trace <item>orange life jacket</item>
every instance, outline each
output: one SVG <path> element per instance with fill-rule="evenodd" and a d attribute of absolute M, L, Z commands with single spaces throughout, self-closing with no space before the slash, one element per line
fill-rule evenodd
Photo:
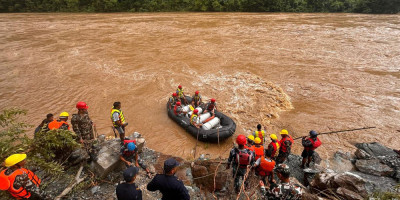
<path fill-rule="evenodd" d="M 279 142 L 280 147 L 283 153 L 284 152 L 288 152 L 287 148 L 290 147 L 291 147 L 291 146 L 294 142 L 294 141 L 291 136 L 288 135 L 286 138 L 282 138 Z M 287 141 L 288 139 L 291 143 L 291 144 L 290 146 L 286 146 L 285 141 Z"/>
<path fill-rule="evenodd" d="M 246 143 L 245 148 L 250 150 L 254 152 L 255 150 L 254 146 L 255 147 L 254 145 L 248 146 Z"/>
<path fill-rule="evenodd" d="M 261 176 L 265 176 L 270 175 L 273 173 L 273 170 L 275 166 L 275 161 L 271 159 L 271 161 L 267 161 L 264 157 L 261 157 L 261 161 L 259 166 L 255 169 L 257 173 Z"/>
<path fill-rule="evenodd" d="M 27 174 L 29 179 L 38 187 L 40 186 L 41 180 L 31 171 L 24 168 L 21 168 L 14 171 L 14 172 L 9 175 L 6 175 L 5 172 L 7 170 L 3 170 L 0 174 L 1 177 L 2 175 L 2 179 L 7 180 L 8 178 L 9 184 L 9 188 L 7 189 L 10 193 L 11 195 L 17 199 L 27 199 L 31 196 L 30 192 L 29 192 L 23 187 L 18 188 L 14 188 L 14 183 L 16 176 L 24 174 Z"/>
<path fill-rule="evenodd" d="M 318 140 L 314 141 L 312 138 L 308 138 L 308 140 L 310 140 L 312 144 L 312 147 L 305 147 L 305 150 L 309 151 L 310 150 L 314 150 L 320 146 L 322 144 L 320 140 L 318 139 L 320 138 L 315 138 Z"/>
<path fill-rule="evenodd" d="M 273 151 L 271 153 L 271 157 L 275 157 L 275 155 L 279 148 L 279 143 L 277 142 L 271 142 L 270 145 L 273 146 Z"/>
<path fill-rule="evenodd" d="M 257 159 L 260 158 L 264 156 L 264 148 L 265 147 L 261 146 L 260 147 L 254 146 L 255 158 L 255 160 L 259 160 Z"/>
<path fill-rule="evenodd" d="M 60 129 L 64 124 L 65 128 L 66 126 L 69 131 L 70 129 L 69 124 L 67 123 L 68 122 L 55 120 L 53 121 L 48 124 L 48 128 L 51 130 L 56 129 Z"/>

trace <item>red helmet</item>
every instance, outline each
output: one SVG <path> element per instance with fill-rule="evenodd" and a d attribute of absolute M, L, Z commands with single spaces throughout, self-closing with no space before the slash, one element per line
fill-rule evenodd
<path fill-rule="evenodd" d="M 199 91 L 196 91 L 195 94 L 198 95 L 199 93 Z"/>
<path fill-rule="evenodd" d="M 212 103 L 215 103 L 216 100 L 213 98 L 211 100 Z"/>
<path fill-rule="evenodd" d="M 198 113 L 198 109 L 193 110 L 193 113 L 196 114 Z"/>
<path fill-rule="evenodd" d="M 238 135 L 236 139 L 236 143 L 240 145 L 245 145 L 246 143 L 246 136 L 242 135 Z"/>
<path fill-rule="evenodd" d="M 180 104 L 182 103 L 178 101 L 176 104 L 178 106 L 182 105 Z"/>
<path fill-rule="evenodd" d="M 86 103 L 84 102 L 79 102 L 76 104 L 76 108 L 79 109 L 88 109 L 88 107 Z"/>
<path fill-rule="evenodd" d="M 180 89 L 182 89 L 182 86 L 180 85 L 177 87 Z"/>
<path fill-rule="evenodd" d="M 173 93 L 172 96 L 176 97 L 177 95 L 177 93 Z"/>

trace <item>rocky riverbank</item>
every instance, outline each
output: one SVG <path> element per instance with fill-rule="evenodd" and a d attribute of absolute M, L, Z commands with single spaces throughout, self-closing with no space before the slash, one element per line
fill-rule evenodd
<path fill-rule="evenodd" d="M 397 152 L 378 143 L 356 143 L 357 150 L 353 152 L 336 152 L 330 160 L 321 160 L 317 153 L 311 168 L 300 169 L 301 157 L 297 155 L 290 155 L 287 162 L 290 167 L 293 180 L 303 187 L 306 192 L 306 199 L 316 199 L 320 198 L 361 200 L 379 194 L 388 193 L 392 199 L 400 199 L 399 179 L 400 175 L 400 156 Z M 118 139 L 106 140 L 102 139 L 98 160 L 86 165 L 81 176 L 85 179 L 62 199 L 116 199 L 115 188 L 122 179 L 122 171 L 126 168 L 118 158 L 120 145 Z M 192 199 L 236 199 L 236 194 L 232 193 L 233 183 L 230 169 L 226 169 L 226 160 L 214 159 L 208 159 L 201 155 L 199 160 L 190 161 L 174 157 L 182 164 L 176 175 L 187 187 Z M 129 137 L 133 139 L 137 139 L 140 152 L 140 156 L 153 174 L 162 172 L 163 162 L 171 156 L 160 153 L 146 147 L 145 140 L 136 132 Z M 66 175 L 57 179 L 52 185 L 45 188 L 48 192 L 55 196 L 65 189 L 73 179 L 78 167 L 76 166 L 68 169 Z M 146 185 L 151 179 L 147 178 L 145 171 L 141 170 L 135 182 L 143 192 L 143 199 L 161 199 L 161 193 L 146 191 Z M 249 186 L 239 199 L 259 199 L 258 179 L 253 175 L 249 175 Z"/>

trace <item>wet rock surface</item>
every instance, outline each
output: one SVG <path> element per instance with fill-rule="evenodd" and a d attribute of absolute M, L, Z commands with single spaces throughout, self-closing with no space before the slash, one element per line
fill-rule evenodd
<path fill-rule="evenodd" d="M 364 173 L 379 176 L 392 176 L 394 173 L 394 169 L 393 169 L 386 165 L 381 163 L 379 159 L 372 159 L 370 160 L 357 160 L 355 164 L 358 170 Z"/>

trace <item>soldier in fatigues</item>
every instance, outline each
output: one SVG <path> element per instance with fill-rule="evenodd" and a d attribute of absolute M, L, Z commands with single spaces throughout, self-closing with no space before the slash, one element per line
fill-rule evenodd
<path fill-rule="evenodd" d="M 86 103 L 84 102 L 78 102 L 76 106 L 78 110 L 78 114 L 73 114 L 71 121 L 73 129 L 73 130 L 77 135 L 77 139 L 79 143 L 83 144 L 85 149 L 89 155 L 92 160 L 96 160 L 96 154 L 97 152 L 95 146 L 96 142 L 94 137 L 93 128 L 93 123 L 90 118 L 87 111 L 88 107 Z"/>

